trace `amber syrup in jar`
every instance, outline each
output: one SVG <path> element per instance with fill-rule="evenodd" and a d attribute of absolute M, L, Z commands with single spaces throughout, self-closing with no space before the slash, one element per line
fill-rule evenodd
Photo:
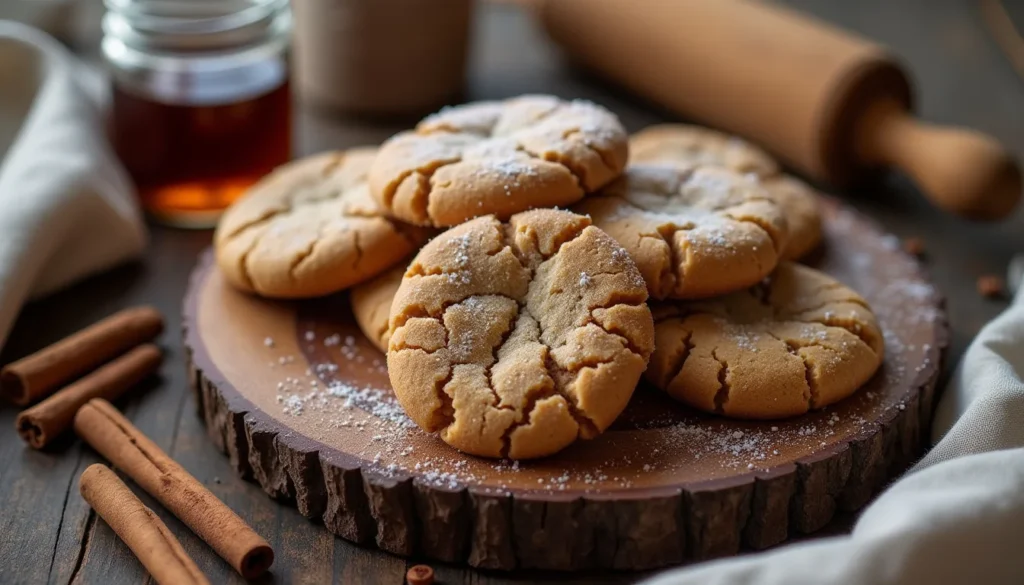
<path fill-rule="evenodd" d="M 107 0 L 103 49 L 113 73 L 111 132 L 115 149 L 136 183 L 143 209 L 160 222 L 183 227 L 207 227 L 214 226 L 221 212 L 257 180 L 291 157 L 291 110 L 287 62 L 287 41 L 291 23 L 286 0 Z"/>

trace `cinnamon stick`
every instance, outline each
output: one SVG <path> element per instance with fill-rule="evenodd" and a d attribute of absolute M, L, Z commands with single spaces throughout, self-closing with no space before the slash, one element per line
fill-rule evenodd
<path fill-rule="evenodd" d="M 274 554 L 271 546 L 219 499 L 135 427 L 110 403 L 100 398 L 94 398 L 79 409 L 73 422 L 76 433 L 178 517 L 246 579 L 252 579 L 266 571 L 273 562 Z"/>
<path fill-rule="evenodd" d="M 433 585 L 434 581 L 434 571 L 430 566 L 421 564 L 411 567 L 406 574 L 406 580 L 409 585 Z"/>
<path fill-rule="evenodd" d="M 78 409 L 92 398 L 101 398 L 113 400 L 157 370 L 162 360 L 161 350 L 153 344 L 143 344 L 98 369 L 19 414 L 16 421 L 16 428 L 24 440 L 33 448 L 40 449 L 69 428 Z"/>
<path fill-rule="evenodd" d="M 208 585 L 208 580 L 160 518 L 150 509 L 146 507 L 113 471 L 101 464 L 93 464 L 83 472 L 80 481 L 80 491 L 83 497 L 97 513 L 127 545 L 156 581 L 161 584 Z"/>
<path fill-rule="evenodd" d="M 7 365 L 0 372 L 0 393 L 19 405 L 26 405 L 47 396 L 63 384 L 88 372 L 96 367 L 131 348 L 155 337 L 162 332 L 164 325 L 163 318 L 154 307 L 135 307 L 119 312 L 20 360 Z"/>

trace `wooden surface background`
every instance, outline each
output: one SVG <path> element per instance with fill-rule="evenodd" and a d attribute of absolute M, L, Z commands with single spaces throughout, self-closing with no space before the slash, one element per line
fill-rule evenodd
<path fill-rule="evenodd" d="M 301 517 L 293 507 L 273 502 L 256 486 L 237 479 L 207 437 L 188 391 L 179 332 L 181 298 L 197 253 L 211 241 L 209 232 L 187 232 L 155 227 L 145 261 L 97 277 L 25 308 L 0 358 L 0 364 L 18 358 L 123 307 L 143 303 L 155 304 L 167 316 L 169 327 L 161 341 L 168 353 L 160 381 L 120 405 L 131 420 L 265 536 L 276 549 L 277 559 L 266 583 L 402 583 L 409 561 L 380 552 L 356 547 Z M 930 121 L 968 125 L 995 135 L 1024 160 L 1024 80 L 1017 77 L 984 28 L 977 2 L 965 0 L 788 0 L 789 4 L 885 43 L 906 59 L 917 81 L 919 112 Z M 91 512 L 78 493 L 78 475 L 99 456 L 70 438 L 43 454 L 26 448 L 14 433 L 15 408 L 3 403 L 0 412 L 0 460 L 0 583 L 144 583 L 149 576 L 110 529 Z M 1002 274 L 1012 253 L 1024 250 L 1024 209 L 999 226 L 970 224 L 932 210 L 905 179 L 890 176 L 870 191 L 843 194 L 857 207 L 875 217 L 896 235 L 921 237 L 927 245 L 929 267 L 938 287 L 947 295 L 953 334 L 952 359 L 958 359 L 971 337 L 1006 304 L 981 298 L 974 289 L 977 276 L 990 273 Z M 482 3 L 478 9 L 467 99 L 499 98 L 526 92 L 545 92 L 592 99 L 616 111 L 630 130 L 673 118 L 655 108 L 568 68 L 545 38 L 511 6 Z M 299 154 L 380 141 L 402 127 L 339 119 L 299 108 L 296 128 Z M 440 583 L 494 584 L 518 582 L 631 583 L 640 576 L 607 572 L 585 575 L 499 574 L 435 565 Z M 140 496 L 162 517 L 213 583 L 237 583 L 242 580 L 196 536 L 142 492 Z M 1024 7 L 1005 1 L 1018 24 L 1024 28 Z"/>

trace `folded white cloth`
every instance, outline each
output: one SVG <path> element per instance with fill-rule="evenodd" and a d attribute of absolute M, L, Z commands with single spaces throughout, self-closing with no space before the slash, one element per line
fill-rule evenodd
<path fill-rule="evenodd" d="M 146 230 L 135 201 L 134 188 L 106 140 L 102 112 L 102 84 L 88 68 L 47 35 L 29 27 L 9 21 L 0 21 L 0 220 L 0 348 L 26 300 L 52 292 L 83 277 L 140 255 L 146 245 Z"/>
<path fill-rule="evenodd" d="M 970 346 L 939 403 L 933 425 L 935 446 L 909 473 L 883 493 L 862 515 L 851 534 L 783 547 L 770 552 L 711 563 L 665 573 L 647 582 L 651 585 L 794 585 L 809 584 L 862 585 L 995 585 L 1024 583 L 1024 338 L 1024 282 L 1013 305 L 982 330 Z"/>

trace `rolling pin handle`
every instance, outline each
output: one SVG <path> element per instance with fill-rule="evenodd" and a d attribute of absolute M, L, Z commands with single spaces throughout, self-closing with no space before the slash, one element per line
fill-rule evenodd
<path fill-rule="evenodd" d="M 855 149 L 860 162 L 870 166 L 887 166 L 899 169 L 914 179 L 923 192 L 938 206 L 953 213 L 973 219 L 992 220 L 1004 218 L 1012 212 L 1020 198 L 1022 189 L 1021 171 L 1015 160 L 998 142 L 983 134 L 966 129 L 941 127 L 924 123 L 913 118 L 903 106 L 894 101 L 883 101 L 868 109 L 860 124 L 855 140 Z"/>

